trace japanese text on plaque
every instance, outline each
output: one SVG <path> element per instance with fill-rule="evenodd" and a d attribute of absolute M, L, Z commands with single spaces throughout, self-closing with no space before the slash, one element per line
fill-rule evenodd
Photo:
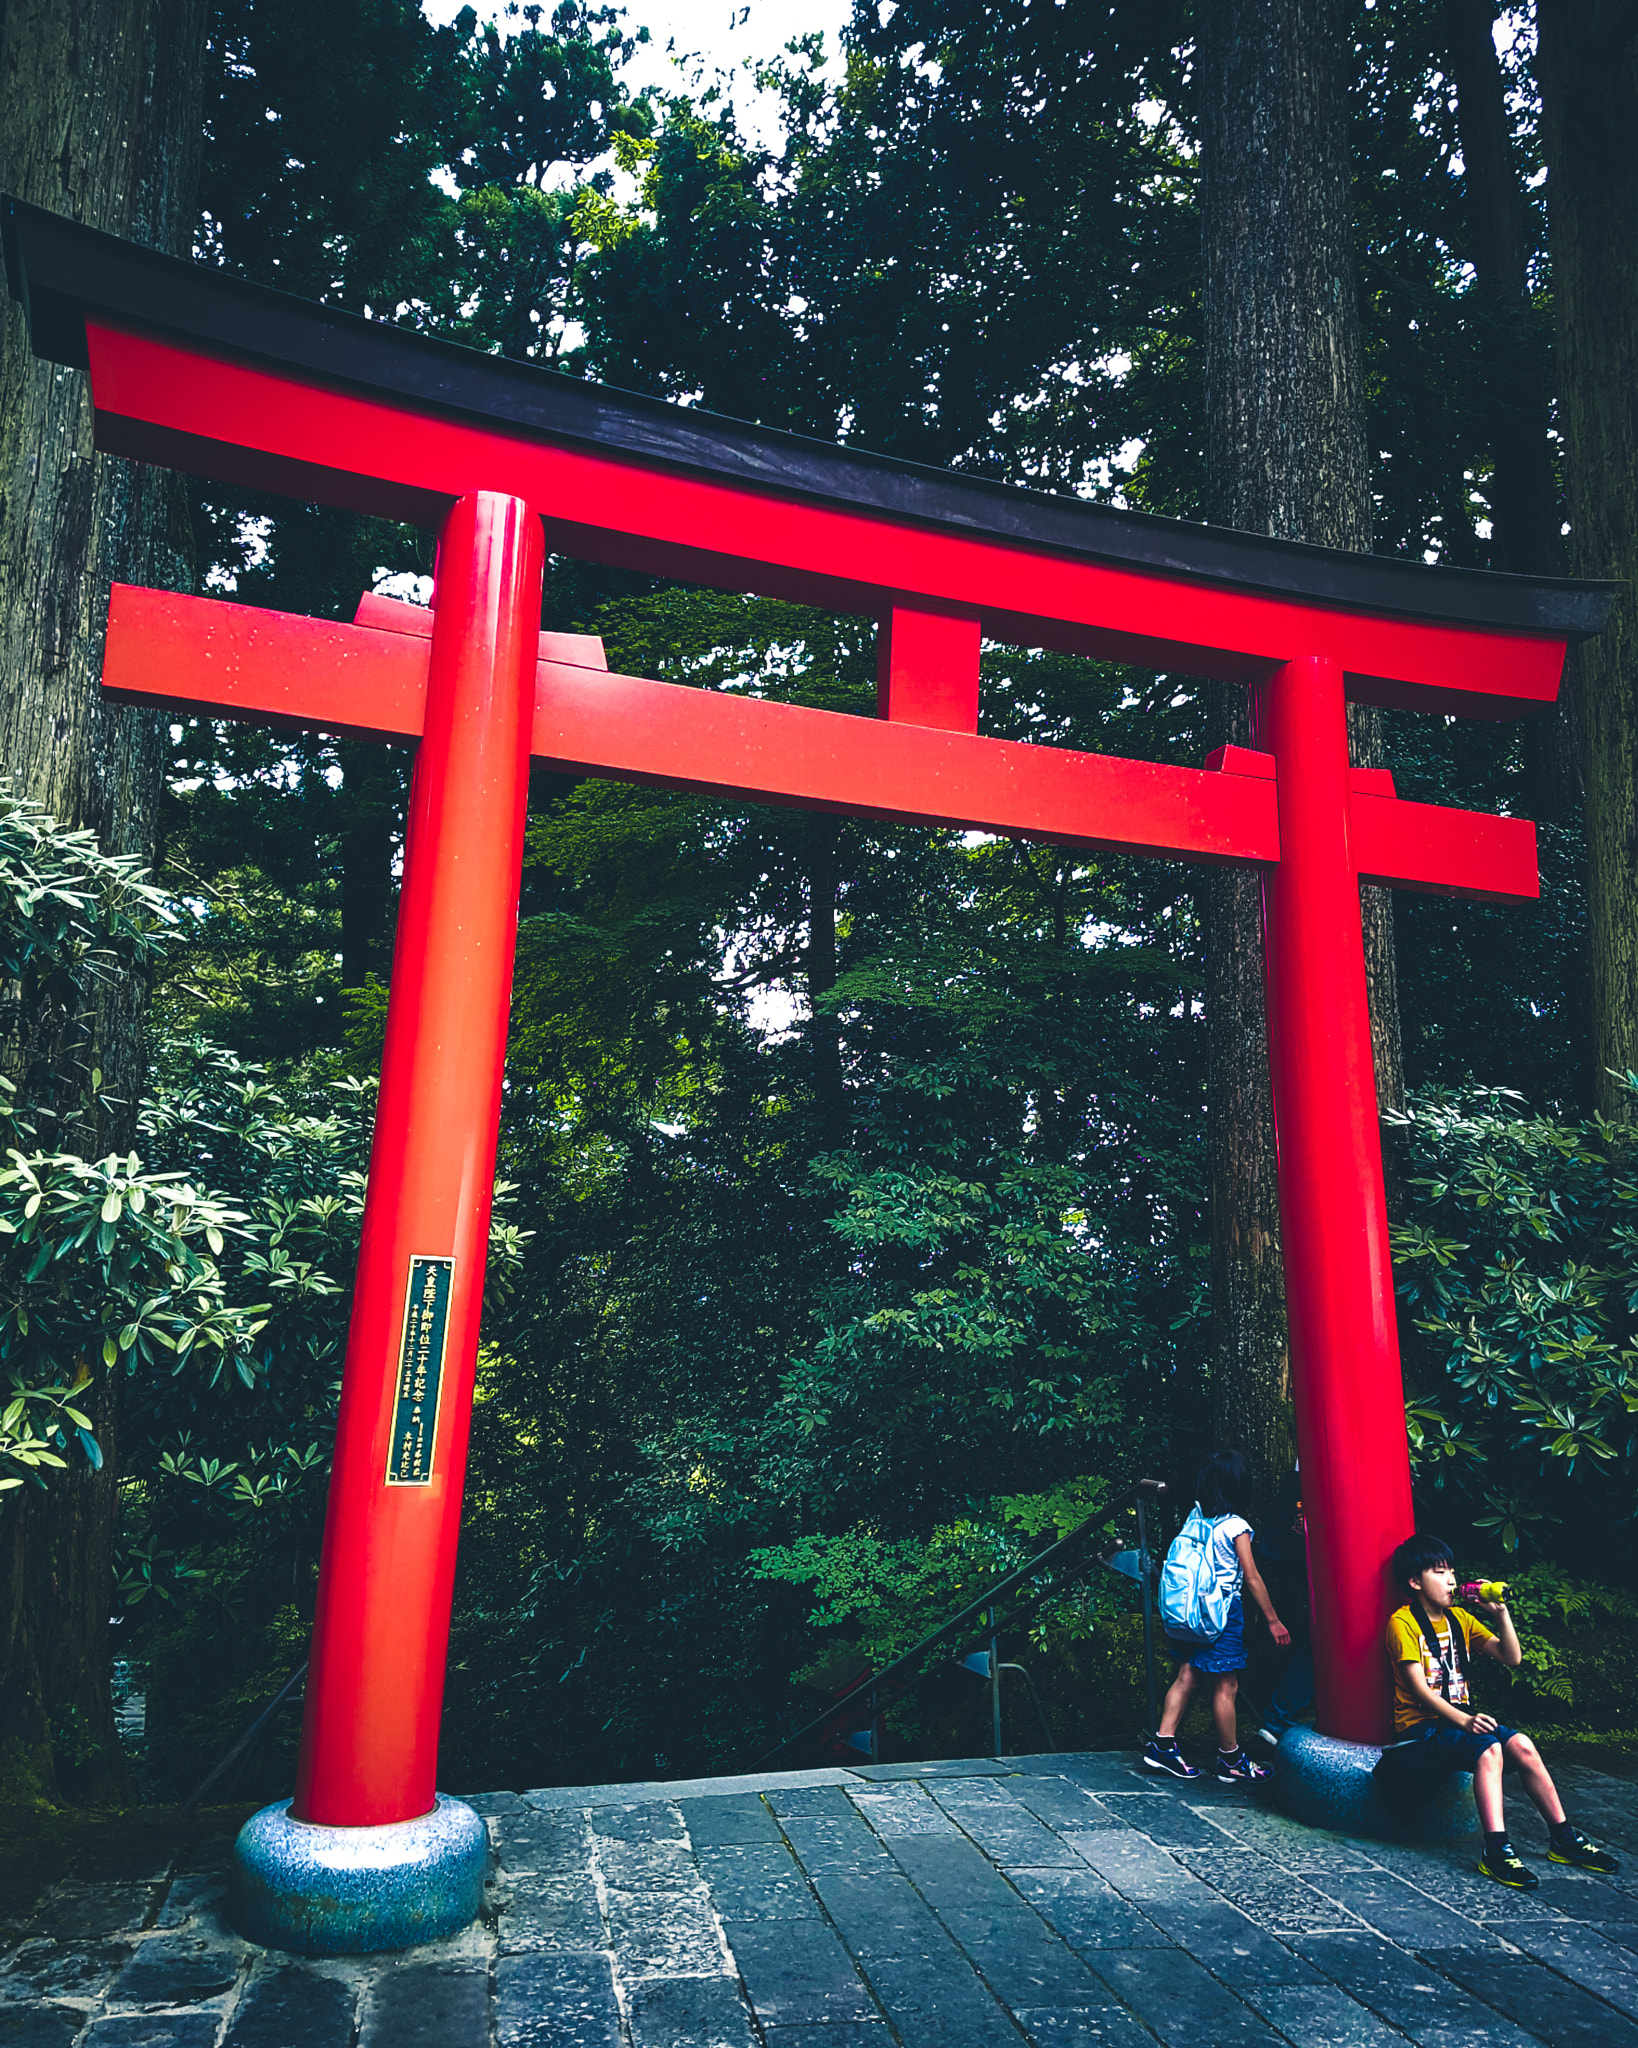
<path fill-rule="evenodd" d="M 388 1485 L 421 1485 L 431 1481 L 444 1360 L 453 1259 L 417 1256 L 411 1260 L 398 1371 L 393 1431 L 386 1476 Z"/>

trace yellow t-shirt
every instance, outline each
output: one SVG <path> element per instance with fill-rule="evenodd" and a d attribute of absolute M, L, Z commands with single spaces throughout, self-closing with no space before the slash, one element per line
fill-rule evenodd
<path fill-rule="evenodd" d="M 1455 1657 L 1449 1626 L 1436 1613 L 1428 1616 L 1443 1657 L 1436 1659 L 1409 1604 L 1393 1612 L 1387 1626 L 1387 1646 L 1395 1680 L 1394 1729 L 1396 1735 L 1410 1733 L 1433 1717 L 1409 1689 L 1401 1666 L 1419 1660 L 1429 1688 L 1439 1694 L 1442 1669 L 1449 1671 L 1448 1701 L 1454 1706 L 1467 1708 L 1470 1693 L 1460 1664 Z M 1476 1644 L 1496 1640 L 1494 1631 L 1461 1608 L 1455 1606 L 1449 1611 L 1461 1628 L 1469 1659 Z"/>

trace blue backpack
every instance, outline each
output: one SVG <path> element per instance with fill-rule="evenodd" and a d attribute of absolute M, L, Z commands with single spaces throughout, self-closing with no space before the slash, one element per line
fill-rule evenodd
<path fill-rule="evenodd" d="M 1159 1602 L 1163 1624 L 1169 1634 L 1205 1643 L 1222 1635 L 1240 1578 L 1238 1560 L 1227 1574 L 1221 1574 L 1213 1558 L 1212 1525 L 1196 1503 L 1167 1553 L 1159 1580 Z"/>

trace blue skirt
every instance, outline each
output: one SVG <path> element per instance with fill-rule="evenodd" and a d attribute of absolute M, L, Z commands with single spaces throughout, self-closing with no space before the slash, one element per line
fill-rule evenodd
<path fill-rule="evenodd" d="M 1244 1617 L 1241 1597 L 1237 1592 L 1231 1604 L 1222 1633 L 1213 1640 L 1202 1641 L 1173 1636 L 1167 1637 L 1172 1653 L 1179 1662 L 1189 1662 L 1198 1673 L 1218 1675 L 1244 1669 L 1246 1664 L 1243 1636 Z"/>

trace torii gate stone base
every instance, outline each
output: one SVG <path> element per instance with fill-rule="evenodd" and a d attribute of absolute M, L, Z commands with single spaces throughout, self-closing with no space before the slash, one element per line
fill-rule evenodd
<path fill-rule="evenodd" d="M 1609 587 L 1502 578 L 1273 542 L 940 474 L 634 397 L 317 307 L 115 241 L 6 201 L 5 258 L 38 354 L 89 373 L 100 449 L 439 530 L 433 609 L 365 597 L 352 627 L 126 587 L 113 592 L 103 686 L 126 701 L 418 744 L 376 1130 L 344 1377 L 295 1796 L 252 1819 L 237 1848 L 236 1923 L 253 1939 L 316 1954 L 398 1947 L 455 1930 L 478 1909 L 486 1846 L 477 1814 L 435 1793 L 435 1766 L 507 1025 L 529 766 L 1174 859 L 1255 864 L 1265 877 L 1268 1005 L 1292 1374 L 1311 1554 L 1320 1759 L 1289 1793 L 1339 1818 L 1337 1756 L 1368 1763 L 1387 1728 L 1385 1561 L 1413 1522 L 1360 922 L 1359 881 L 1518 902 L 1539 892 L 1532 825 L 1399 800 L 1389 773 L 1349 768 L 1346 701 L 1504 719 L 1552 702 L 1567 642 L 1602 626 Z M 858 718 L 608 674 L 597 642 L 539 633 L 546 547 L 651 573 L 798 600 L 879 620 L 879 718 Z M 1230 748 L 1195 771 L 978 736 L 981 637 L 1245 684 L 1257 749 Z"/>

